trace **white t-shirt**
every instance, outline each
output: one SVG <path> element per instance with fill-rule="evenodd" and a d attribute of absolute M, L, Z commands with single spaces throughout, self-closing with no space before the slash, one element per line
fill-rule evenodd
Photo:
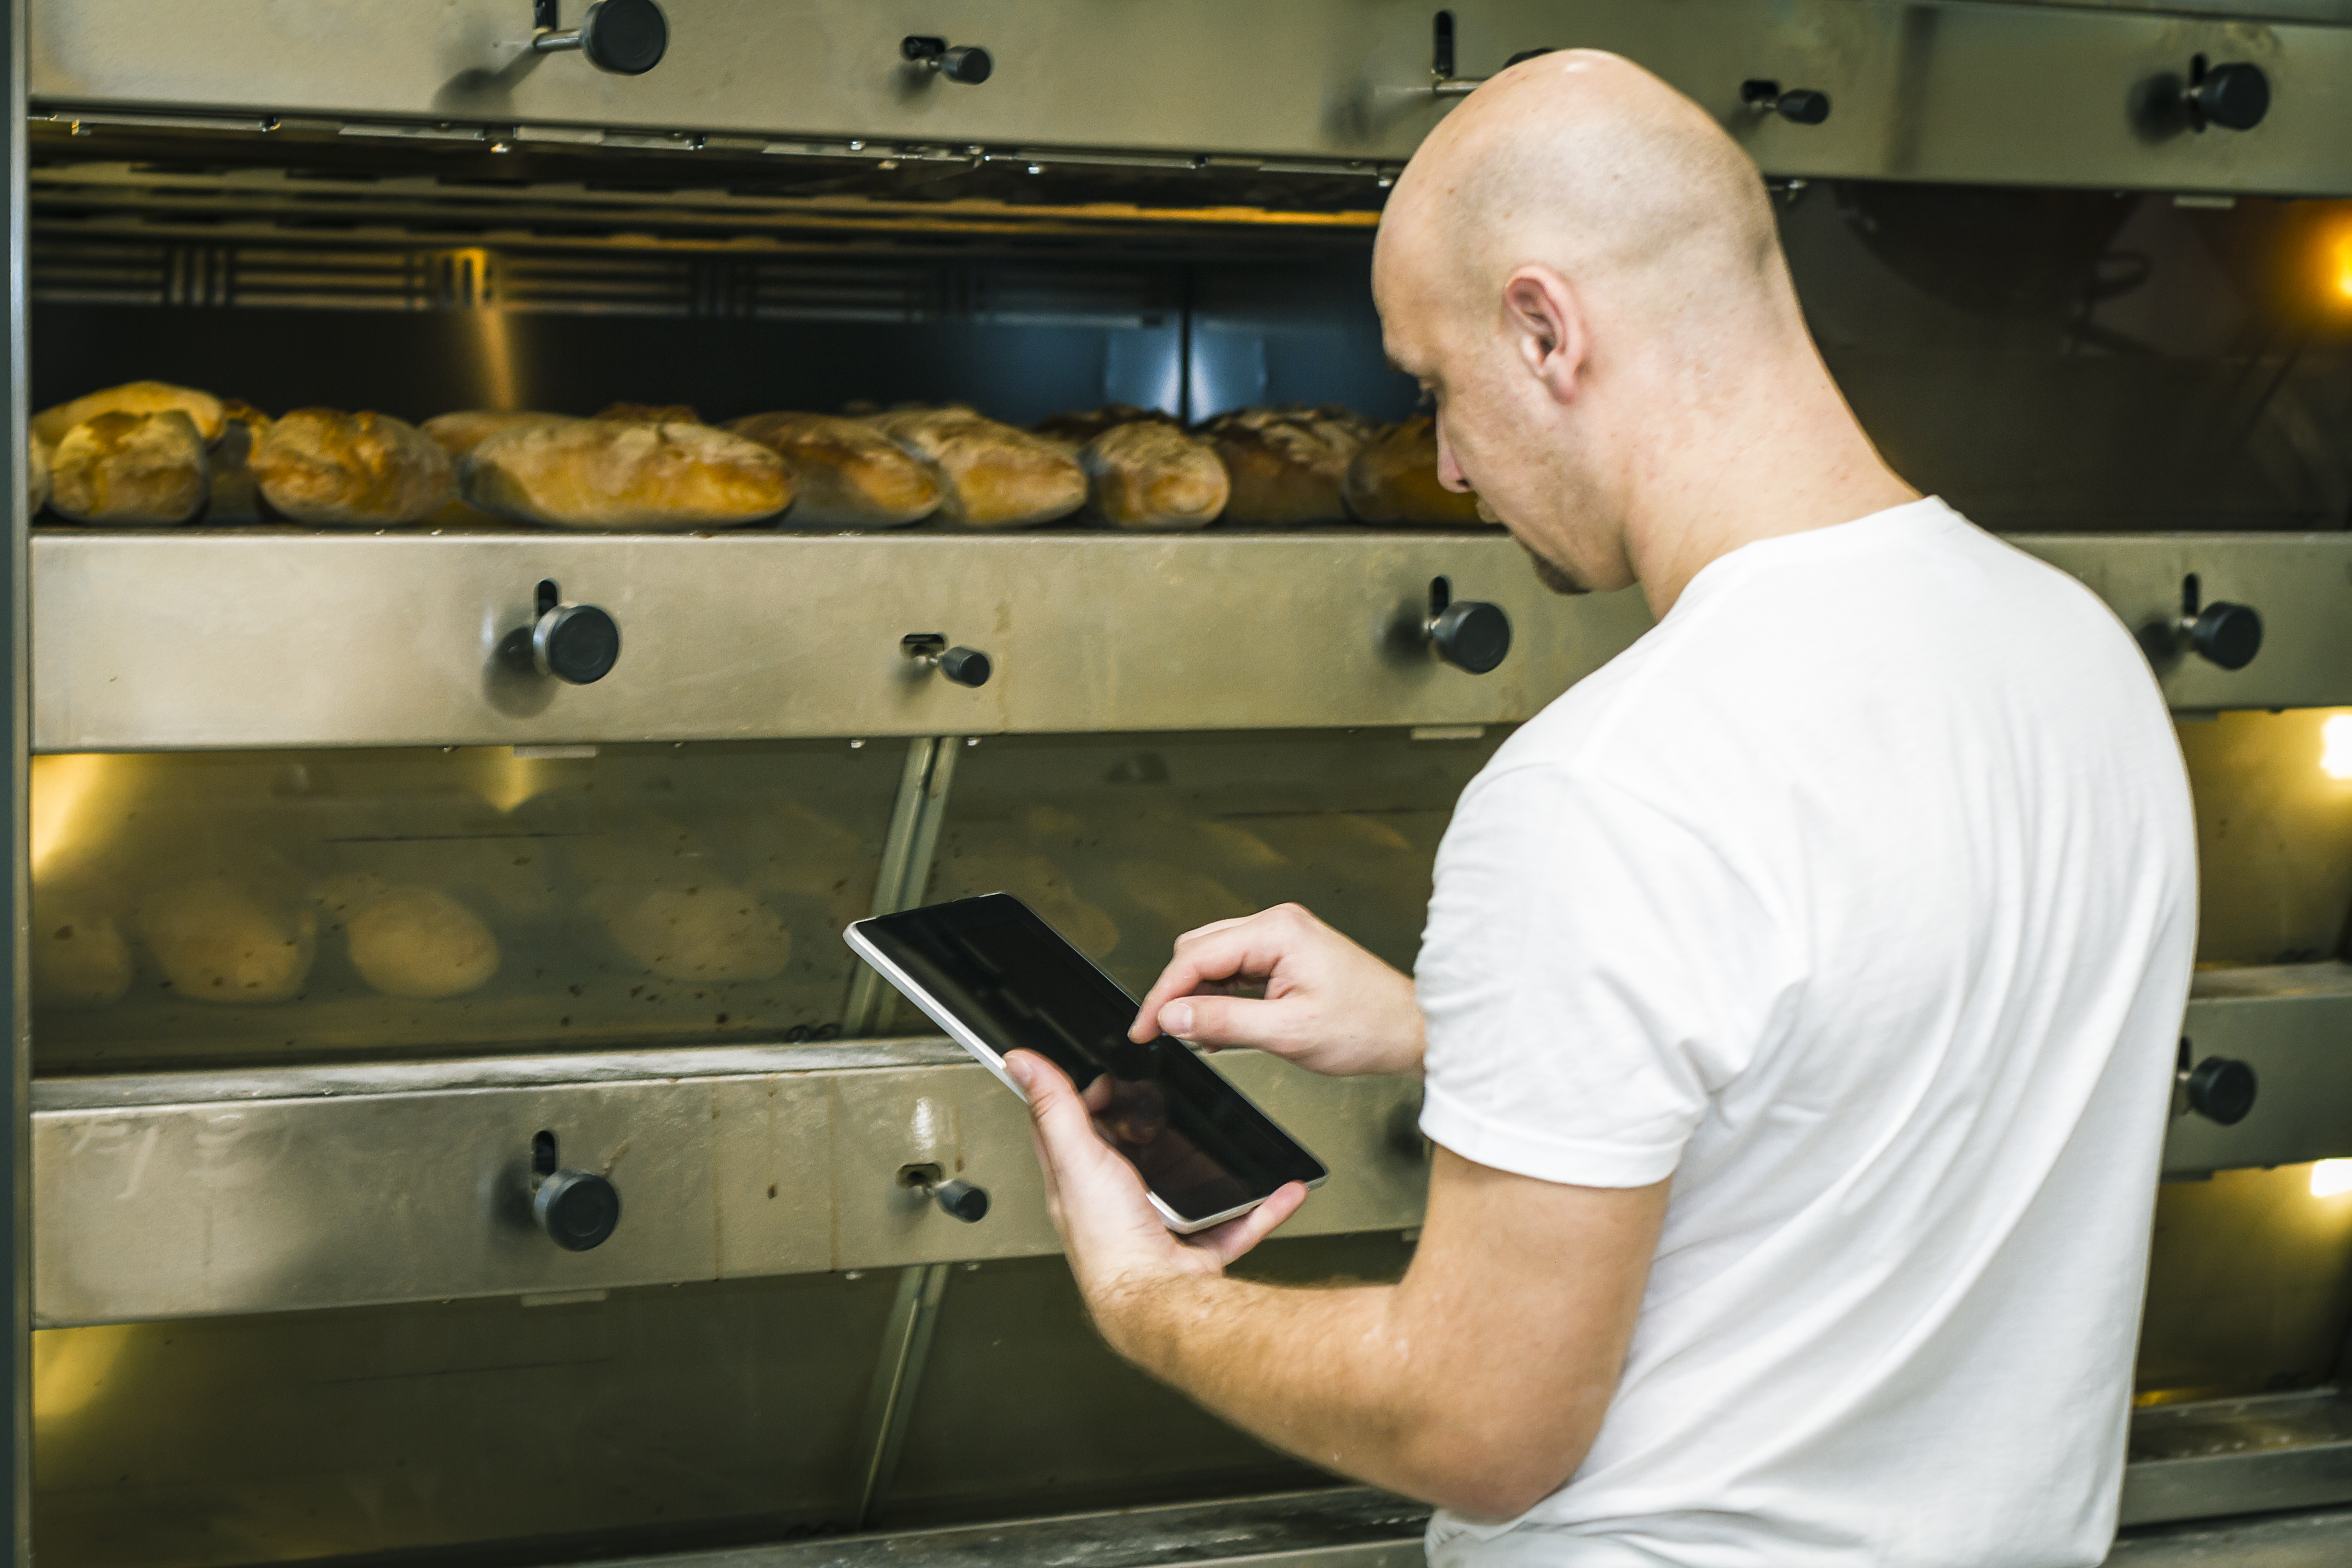
<path fill-rule="evenodd" d="M 1927 500 L 1832 528 L 1748 544 L 1704 568 L 1659 626 L 1514 734 L 1465 793 L 1442 847 L 1416 986 L 1428 1021 L 1426 1134 L 1472 1162 L 1552 1182 L 1622 1188 L 1674 1178 L 1663 1234 L 1620 1387 L 1586 1462 L 1565 1487 L 1512 1522 L 1436 1516 L 1429 1538 L 1437 1568 L 1570 1564 L 1578 1568 L 1891 1568 L 2098 1563 L 2115 1524 L 2148 1230 L 2196 925 L 2194 836 L 2181 756 L 2160 693 L 2134 640 L 2090 591 Z"/>

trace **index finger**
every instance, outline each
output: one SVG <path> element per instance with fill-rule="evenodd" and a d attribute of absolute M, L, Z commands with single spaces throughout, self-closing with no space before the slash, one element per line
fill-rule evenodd
<path fill-rule="evenodd" d="M 1170 1000 L 1194 994 L 1202 985 L 1242 976 L 1261 980 L 1270 973 L 1286 949 L 1268 917 L 1279 911 L 1265 910 L 1251 916 L 1205 926 L 1178 938 L 1172 959 L 1143 999 L 1129 1035 L 1137 1043 L 1146 1042 L 1160 1034 L 1157 1020 L 1160 1009 Z"/>

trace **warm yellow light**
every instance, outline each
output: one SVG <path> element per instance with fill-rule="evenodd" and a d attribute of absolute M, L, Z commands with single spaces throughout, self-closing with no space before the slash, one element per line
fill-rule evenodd
<path fill-rule="evenodd" d="M 2330 1197 L 2352 1192 L 2352 1159 L 2324 1159 L 2312 1165 L 2309 1182 L 2311 1195 L 2320 1198 Z"/>
<path fill-rule="evenodd" d="M 47 1330 L 32 1335 L 33 1415 L 37 1426 L 70 1417 L 96 1400 L 107 1388 L 108 1380 L 137 1330 L 136 1324 Z"/>
<path fill-rule="evenodd" d="M 2320 728 L 2324 752 L 2319 763 L 2322 772 L 2331 779 L 2352 780 L 2352 714 L 2337 714 L 2328 718 Z"/>
<path fill-rule="evenodd" d="M 484 760 L 485 769 L 476 784 L 476 790 L 487 803 L 502 814 L 510 813 L 545 787 L 545 769 L 529 759 L 514 755 L 511 747 L 490 752 Z"/>
<path fill-rule="evenodd" d="M 31 762 L 28 841 L 31 874 L 39 880 L 81 825 L 100 776 L 110 758 L 88 753 L 37 756 Z"/>
<path fill-rule="evenodd" d="M 2334 247 L 2334 286 L 2338 296 L 2352 300 L 2352 234 L 2347 234 L 2337 237 Z"/>

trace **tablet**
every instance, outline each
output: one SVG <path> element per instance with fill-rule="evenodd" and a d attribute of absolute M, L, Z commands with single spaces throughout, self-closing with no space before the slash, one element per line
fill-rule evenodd
<path fill-rule="evenodd" d="M 1197 1232 L 1244 1214 L 1290 1181 L 1319 1185 L 1328 1173 L 1319 1162 L 1183 1043 L 1165 1035 L 1139 1046 L 1127 1037 L 1139 1004 L 1018 899 L 996 893 L 856 921 L 845 933 L 848 943 L 923 1013 L 1018 1093 L 1003 1062 L 1012 1049 L 1030 1049 L 1055 1063 L 1095 1102 L 1097 1129 L 1141 1173 L 1150 1201 L 1169 1227 L 1181 1233 Z"/>

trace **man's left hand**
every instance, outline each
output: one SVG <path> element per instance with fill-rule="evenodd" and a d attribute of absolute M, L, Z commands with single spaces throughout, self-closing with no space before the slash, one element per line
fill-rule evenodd
<path fill-rule="evenodd" d="M 1133 1165 L 1097 1134 L 1087 1100 L 1056 1067 L 1034 1052 L 1013 1051 L 1005 1058 L 1006 1071 L 1026 1093 L 1051 1215 L 1095 1322 L 1114 1349 L 1125 1352 L 1126 1307 L 1170 1279 L 1217 1276 L 1289 1217 L 1307 1195 L 1304 1184 L 1288 1183 L 1244 1215 L 1189 1237 L 1171 1232 L 1148 1198 L 1144 1183 Z M 1108 1094 L 1107 1078 L 1092 1088 Z"/>

